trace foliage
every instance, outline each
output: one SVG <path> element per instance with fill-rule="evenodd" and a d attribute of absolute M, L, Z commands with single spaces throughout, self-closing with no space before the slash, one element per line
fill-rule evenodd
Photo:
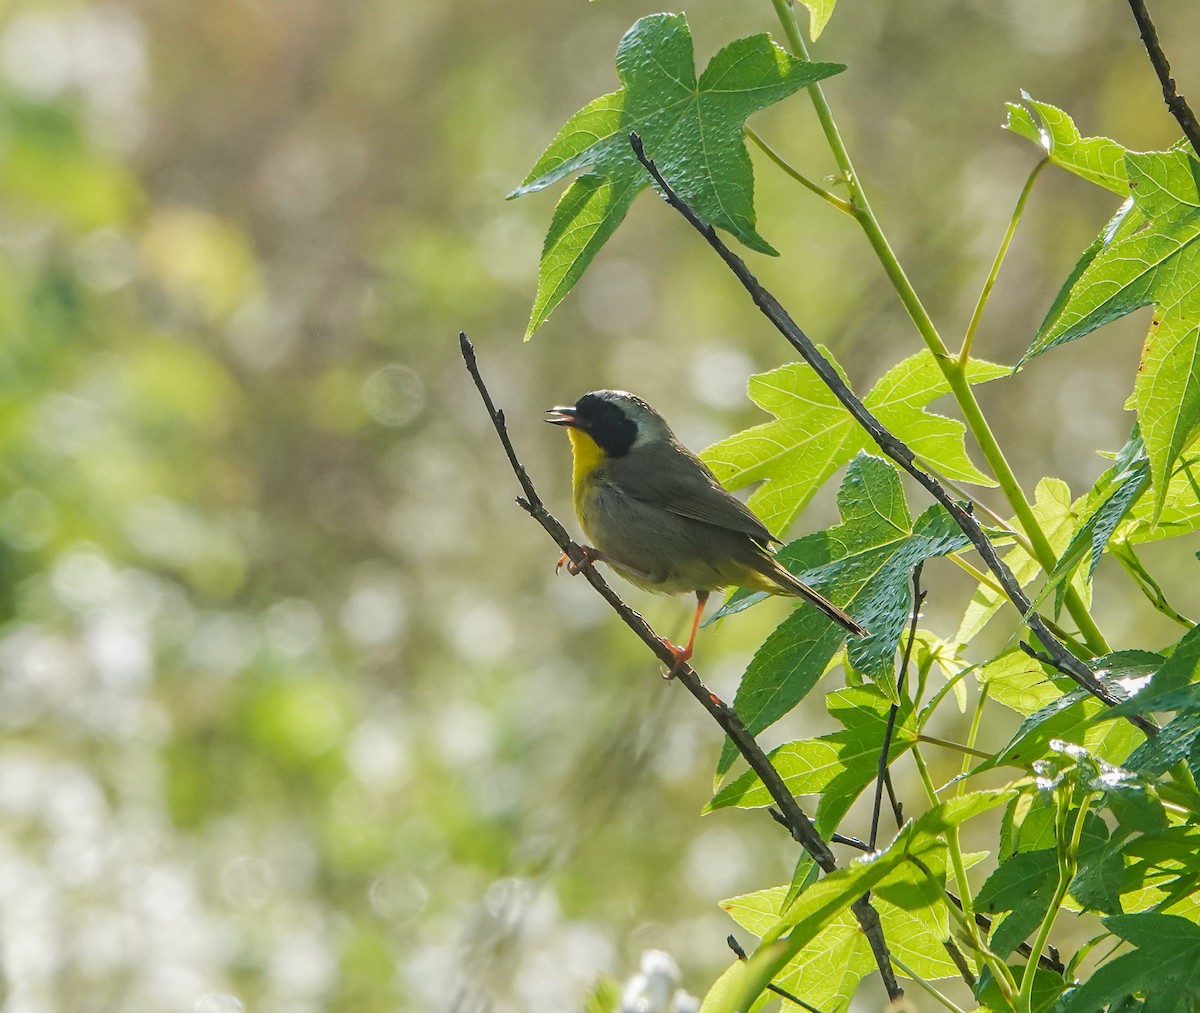
<path fill-rule="evenodd" d="M 529 192 L 590 166 L 560 201 L 547 235 L 530 333 L 576 282 L 648 180 L 627 145 L 636 128 L 663 177 L 701 217 L 759 253 L 775 253 L 756 232 L 750 169 L 740 137 L 746 115 L 808 86 L 840 174 L 828 190 L 771 155 L 790 176 L 862 225 L 926 346 L 889 369 L 863 399 L 868 409 L 942 480 L 1000 487 L 1014 516 L 989 529 L 1017 583 L 1035 588 L 1033 609 L 1051 608 L 1059 635 L 1093 670 L 1095 691 L 1010 643 L 1030 616 L 1003 612 L 1012 603 L 992 573 L 966 556 L 971 541 L 948 511 L 935 505 L 913 519 L 896 467 L 880 457 L 834 392 L 806 365 L 792 362 L 749 378 L 750 398 L 775 417 L 708 448 L 703 457 L 730 488 L 757 485 L 749 500 L 773 530 L 785 531 L 840 469 L 839 524 L 795 539 L 777 553 L 785 565 L 854 615 L 872 634 L 842 647 L 842 632 L 812 609 L 798 608 L 762 641 L 740 682 L 733 705 L 753 735 L 783 719 L 840 666 L 849 686 L 825 693 L 826 708 L 843 730 L 783 743 L 768 756 L 792 796 L 818 795 L 815 824 L 826 837 L 842 829 L 853 801 L 876 779 L 881 752 L 896 766 L 912 756 L 929 804 L 900 825 L 891 845 L 819 877 L 803 858 L 792 882 L 725 901 L 725 910 L 762 942 L 744 965 L 735 964 L 712 988 L 705 1011 L 757 1010 L 772 985 L 819 1009 L 843 1009 L 876 963 L 850 907 L 870 893 L 900 974 L 941 995 L 933 982 L 961 976 L 976 1003 L 987 1009 L 1186 1009 L 1195 1005 L 1199 862 L 1189 849 L 1200 808 L 1200 707 L 1197 628 L 1171 607 L 1132 549 L 1137 542 L 1185 535 L 1200 526 L 1200 500 L 1192 471 L 1200 425 L 1200 305 L 1196 305 L 1200 162 L 1184 143 L 1162 152 L 1136 152 L 1106 138 L 1083 137 L 1067 112 L 1029 97 L 1008 106 L 1007 129 L 1042 149 L 960 351 L 950 353 L 881 233 L 818 82 L 842 67 L 811 63 L 789 4 L 776 3 L 792 56 L 761 35 L 729 43 L 696 83 L 687 22 L 681 14 L 643 18 L 627 32 L 616 57 L 623 88 L 590 104 L 560 131 L 517 194 Z M 1064 481 L 1045 475 L 1027 502 L 972 391 L 1011 370 L 970 356 L 975 329 L 1034 180 L 1048 162 L 1126 200 L 1072 270 L 1016 369 L 1145 305 L 1156 307 L 1129 403 L 1138 416 L 1131 437 L 1089 491 L 1076 499 Z M 1119 560 L 1158 609 L 1190 630 L 1175 644 L 1139 642 L 1114 652 L 1090 612 L 1098 569 L 1105 556 Z M 953 641 L 906 632 L 914 607 L 911 574 L 935 557 L 952 557 L 979 580 Z M 981 686 L 960 781 L 938 789 L 923 758 L 932 728 L 970 671 Z M 769 806 L 777 799 L 752 770 L 721 784 L 739 755 L 728 740 L 717 764 L 718 790 L 704 812 Z M 991 824 L 997 861 L 977 888 L 968 881 L 959 830 L 1002 806 L 1003 816 Z M 1007 745 L 990 752 L 976 748 L 979 727 L 998 706 L 1023 717 Z M 1067 920 L 1094 935 L 1061 964 L 1037 959 Z M 717 617 L 739 614 L 766 596 L 736 592 Z M 1014 779 L 1001 788 L 966 793 L 967 781 L 1001 773 Z M 953 394 L 966 424 L 927 410 L 945 394 Z M 832 13 L 833 4 L 808 4 L 814 40 Z M 982 633 L 1001 614 L 1010 640 L 998 649 Z M 987 460 L 989 475 L 968 458 L 964 438 L 968 429 Z M 1161 731 L 1130 719 L 1175 712 Z M 919 638 L 916 676 L 897 666 Z M 936 659 L 951 679 L 934 692 L 929 679 Z M 720 92 L 720 129 L 707 128 Z M 847 372 L 823 350 L 843 381 Z"/>

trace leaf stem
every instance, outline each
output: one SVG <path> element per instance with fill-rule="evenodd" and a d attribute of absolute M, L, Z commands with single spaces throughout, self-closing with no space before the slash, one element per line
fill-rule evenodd
<path fill-rule="evenodd" d="M 873 212 L 836 124 L 820 83 L 815 81 L 806 87 L 831 151 L 847 183 L 856 218 L 920 335 L 949 383 L 966 421 L 1001 488 L 1032 543 L 1039 564 L 1047 574 L 1054 569 L 1057 558 L 983 414 L 958 358 L 951 355 L 932 320 L 899 262 Z M 1109 653 L 1110 648 L 1077 592 L 1068 587 L 1066 604 L 1089 648 L 1095 654 Z M 793 54 L 807 61 L 810 57 L 790 0 L 772 0 Z"/>
<path fill-rule="evenodd" d="M 960 743 L 921 733 L 917 737 L 917 741 L 927 743 L 960 752 L 967 757 L 974 757 L 982 759 L 989 759 L 994 755 Z"/>
<path fill-rule="evenodd" d="M 1110 552 L 1120 562 L 1155 609 L 1185 628 L 1190 629 L 1197 625 L 1194 621 L 1178 612 L 1167 600 L 1161 588 L 1152 576 L 1145 568 L 1129 541 L 1114 539 L 1110 544 Z"/>
<path fill-rule="evenodd" d="M 965 1013 L 962 1007 L 958 1006 L 931 983 L 922 977 L 893 953 L 892 958 L 894 964 L 909 978 L 926 992 L 936 1001 L 953 1013 Z"/>
<path fill-rule="evenodd" d="M 962 925 L 976 952 L 991 970 L 1003 995 L 1010 1000 L 1017 992 L 1017 984 L 1006 964 L 992 953 L 979 932 L 970 885 L 968 880 L 957 827 L 951 825 L 946 832 L 946 841 L 960 897 Z M 936 789 L 919 748 L 914 746 L 912 754 L 929 801 L 932 806 L 938 804 Z M 947 903 L 948 910 L 954 905 Z"/>
<path fill-rule="evenodd" d="M 970 770 L 970 754 L 983 755 L 990 758 L 990 754 L 980 753 L 975 747 L 986 701 L 989 694 L 989 683 L 985 681 L 981 683 L 979 695 L 974 715 L 968 734 L 965 753 L 961 770 L 962 777 L 959 782 L 958 793 L 961 795 L 966 783 L 965 776 Z"/>
<path fill-rule="evenodd" d="M 985 281 L 966 331 L 958 359 L 961 366 L 966 367 L 975 335 L 987 303 L 1035 182 L 1041 172 L 1049 162 L 1049 156 L 1042 158 L 1031 171 L 1017 200 L 1009 224 Z"/>
<path fill-rule="evenodd" d="M 855 217 L 855 209 L 851 203 L 835 195 L 809 179 L 797 170 L 771 147 L 750 126 L 744 126 L 744 134 L 777 165 L 786 174 L 842 212 Z"/>
<path fill-rule="evenodd" d="M 1058 839 L 1058 862 L 1059 880 L 1048 910 L 1042 920 L 1032 951 L 1040 954 L 1044 948 L 1078 867 L 1078 851 L 1085 819 L 1093 798 L 1088 793 L 1081 802 L 1069 842 L 1065 837 L 1065 822 L 1056 819 L 1056 835 Z M 1032 1013 L 1032 993 L 1038 963 L 1034 958 L 1026 963 L 1015 1005 L 1019 1013 Z M 1060 812 L 1070 806 L 1070 787 L 1065 790 L 1065 800 L 1059 799 Z"/>

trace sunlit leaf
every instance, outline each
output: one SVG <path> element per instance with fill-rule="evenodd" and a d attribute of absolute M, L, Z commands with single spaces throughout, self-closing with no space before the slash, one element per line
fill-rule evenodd
<path fill-rule="evenodd" d="M 629 144 L 632 131 L 641 135 L 646 151 L 675 190 L 706 222 L 727 230 L 752 249 L 772 255 L 775 251 L 756 231 L 752 167 L 742 134 L 747 116 L 845 68 L 839 65 L 811 63 L 788 55 L 763 34 L 737 40 L 717 53 L 697 80 L 690 27 L 684 14 L 655 14 L 640 19 L 628 30 L 617 49 L 616 66 L 622 88 L 589 103 L 564 125 L 511 198 L 538 191 L 582 169 L 588 170 L 571 184 L 557 206 L 543 247 L 538 289 L 526 337 L 533 335 L 577 281 L 650 180 Z"/>
<path fill-rule="evenodd" d="M 749 503 L 773 533 L 782 535 L 829 477 L 861 451 L 875 445 L 808 365 L 792 363 L 750 378 L 748 389 L 751 400 L 776 419 L 740 432 L 706 449 L 701 456 L 727 488 L 736 489 L 754 483 L 762 483 L 751 495 Z M 950 479 L 988 486 L 995 483 L 975 467 L 965 452 L 963 423 L 926 410 L 928 405 L 951 390 L 928 350 L 903 360 L 881 377 L 864 399 L 866 406 L 925 462 Z M 967 380 L 975 385 L 1009 375 L 1009 368 L 974 359 L 966 367 Z M 821 349 L 842 376 L 846 377 L 828 349 Z"/>
<path fill-rule="evenodd" d="M 1062 1007 L 1064 1013 L 1089 1013 L 1109 1003 L 1118 1003 L 1130 995 L 1141 994 L 1146 998 L 1147 1008 L 1159 1013 L 1188 1013 L 1200 1003 L 1200 926 L 1181 917 L 1154 913 L 1116 915 L 1104 918 L 1104 925 L 1113 934 L 1133 944 L 1137 948 L 1103 964 L 1082 985 L 1065 996 Z"/>
<path fill-rule="evenodd" d="M 1133 204 L 1115 219 L 1089 251 L 1062 291 L 1027 352 L 1026 361 L 1060 344 L 1081 338 L 1106 323 L 1152 303 L 1156 308 L 1143 351 L 1132 398 L 1149 460 L 1156 512 L 1162 507 L 1173 466 L 1200 427 L 1200 245 L 1200 184 L 1196 181 L 1200 167 L 1185 149 L 1163 152 L 1126 154 L 1125 162 Z"/>
<path fill-rule="evenodd" d="M 870 636 L 850 640 L 846 650 L 853 668 L 871 678 L 890 699 L 895 699 L 894 655 L 911 612 L 911 570 L 919 561 L 953 552 L 970 543 L 942 506 L 929 507 L 915 522 L 910 517 L 896 469 L 883 459 L 861 454 L 851 463 L 838 495 L 843 524 L 801 538 L 779 550 L 778 558 L 786 567 L 848 611 L 870 631 Z M 790 711 L 814 685 L 845 634 L 813 609 L 800 606 L 763 645 L 744 676 L 733 706 L 754 735 Z M 738 611 L 763 598 L 752 594 L 726 606 L 722 614 Z M 727 742 L 717 769 L 719 774 L 728 770 L 737 754 Z"/>
<path fill-rule="evenodd" d="M 1053 163 L 1124 197 L 1129 194 L 1124 159 L 1128 149 L 1114 141 L 1103 137 L 1083 138 L 1071 118 L 1060 108 L 1035 100 L 1026 93 L 1021 92 L 1025 105 L 1006 103 L 1008 117 L 1004 127 L 1040 146 Z"/>

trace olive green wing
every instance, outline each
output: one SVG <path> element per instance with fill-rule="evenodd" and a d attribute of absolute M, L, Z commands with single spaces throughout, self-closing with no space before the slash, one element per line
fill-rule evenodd
<path fill-rule="evenodd" d="M 746 535 L 762 545 L 778 541 L 753 512 L 723 488 L 705 464 L 679 443 L 662 442 L 636 448 L 623 457 L 610 459 L 609 464 L 615 481 L 627 495 L 680 516 Z"/>

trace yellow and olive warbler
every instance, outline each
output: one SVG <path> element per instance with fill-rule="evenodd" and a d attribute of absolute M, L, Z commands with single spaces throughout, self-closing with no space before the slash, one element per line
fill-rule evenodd
<path fill-rule="evenodd" d="M 574 506 L 583 530 L 594 546 L 584 547 L 589 559 L 606 563 L 632 583 L 649 591 L 672 594 L 695 592 L 697 605 L 688 642 L 683 648 L 665 641 L 680 668 L 691 656 L 704 606 L 712 589 L 734 586 L 803 598 L 851 633 L 864 637 L 868 632 L 850 616 L 791 574 L 768 550 L 778 540 L 746 506 L 725 490 L 705 464 L 679 442 L 663 418 L 645 401 L 625 391 L 599 390 L 585 394 L 573 405 L 547 409 L 547 422 L 567 427 L 572 447 Z"/>

